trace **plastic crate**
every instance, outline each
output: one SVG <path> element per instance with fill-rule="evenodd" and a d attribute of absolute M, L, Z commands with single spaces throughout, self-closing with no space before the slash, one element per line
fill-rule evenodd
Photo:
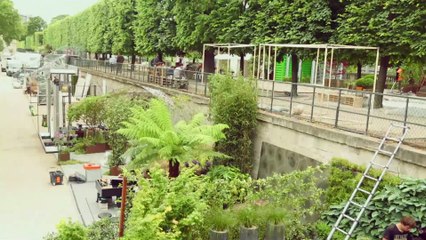
<path fill-rule="evenodd" d="M 62 171 L 58 170 L 54 171 L 49 172 L 50 177 L 50 181 L 53 186 L 58 185 L 62 185 L 63 183 L 63 177 L 64 175 Z"/>

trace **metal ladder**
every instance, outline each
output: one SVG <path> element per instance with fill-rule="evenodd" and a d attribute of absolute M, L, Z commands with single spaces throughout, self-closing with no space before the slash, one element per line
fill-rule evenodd
<path fill-rule="evenodd" d="M 345 239 L 346 240 L 350 239 L 361 217 L 376 191 L 381 181 L 389 167 L 405 137 L 408 132 L 409 127 L 395 124 L 392 122 L 381 142 L 374 155 L 349 199 L 336 222 L 333 226 L 326 240 L 332 240 L 333 236 L 336 232 L 336 230 L 342 233 L 346 236 Z M 388 151 L 383 149 L 385 142 L 390 140 L 398 143 L 393 151 Z M 369 176 L 369 171 L 374 167 L 372 166 L 379 167 L 382 171 L 379 177 L 380 178 L 376 178 L 370 175 Z M 379 153 L 390 157 L 385 165 L 378 164 L 376 160 Z M 365 179 L 370 180 L 375 182 L 373 187 L 371 191 L 361 188 Z M 368 195 L 368 196 L 364 203 L 358 203 L 354 201 L 357 193 L 362 193 Z M 351 217 L 347 212 L 350 206 L 351 205 L 356 206 L 359 211 L 356 217 Z M 347 219 L 351 224 L 349 231 L 345 231 L 339 226 L 343 219 Z M 402 135 L 398 137 L 391 137 L 392 130 L 396 128 L 402 129 Z"/>

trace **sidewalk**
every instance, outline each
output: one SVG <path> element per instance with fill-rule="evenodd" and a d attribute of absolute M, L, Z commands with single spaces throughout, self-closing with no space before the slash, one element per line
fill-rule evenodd
<path fill-rule="evenodd" d="M 23 89 L 13 89 L 11 81 L 4 73 L 0 73 L 0 113 L 1 119 L 0 132 L 0 160 L 2 172 L 0 176 L 0 191 L 2 195 L 0 199 L 0 240 L 39 240 L 48 233 L 56 230 L 56 225 L 63 219 L 70 218 L 75 221 L 82 221 L 76 205 L 71 189 L 68 184 L 52 186 L 49 179 L 49 169 L 57 167 L 54 155 L 45 154 L 37 134 L 35 125 L 29 110 L 29 104 L 28 97 L 23 94 Z"/>
<path fill-rule="evenodd" d="M 96 201 L 97 197 L 97 190 L 94 182 L 78 183 L 70 183 L 66 180 L 66 184 L 68 184 L 71 188 L 79 211 L 82 219 L 83 224 L 87 226 L 100 219 L 98 216 L 100 212 L 108 212 L 112 214 L 112 218 L 119 218 L 119 208 L 110 208 L 107 210 L 102 210 L 99 205 Z M 106 161 L 106 153 L 86 154 L 82 154 L 82 155 L 71 153 L 71 160 L 77 160 L 83 163 L 79 164 L 67 165 L 62 165 L 61 167 L 64 173 L 66 179 L 77 172 L 84 176 L 85 172 L 83 165 L 85 163 L 100 164 L 102 167 L 102 173 L 103 173 L 109 170 L 105 165 Z"/>

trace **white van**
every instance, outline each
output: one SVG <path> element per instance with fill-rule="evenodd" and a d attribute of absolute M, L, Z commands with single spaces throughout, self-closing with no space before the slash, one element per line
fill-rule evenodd
<path fill-rule="evenodd" d="M 22 69 L 22 63 L 20 61 L 14 60 L 7 60 L 7 65 L 6 70 L 7 76 L 11 76 L 15 73 Z"/>

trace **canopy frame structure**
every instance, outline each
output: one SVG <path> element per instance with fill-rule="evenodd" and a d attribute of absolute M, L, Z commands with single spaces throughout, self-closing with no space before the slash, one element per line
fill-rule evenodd
<path fill-rule="evenodd" d="M 202 67 L 202 82 L 204 82 L 205 53 L 207 47 L 208 48 L 213 48 L 218 51 L 216 53 L 220 54 L 221 49 L 225 49 L 227 54 L 231 56 L 231 51 L 232 49 L 243 48 L 254 48 L 253 53 L 253 77 L 255 77 L 255 66 L 254 61 L 255 63 L 257 49 L 257 45 L 253 44 L 249 44 L 229 43 L 206 43 L 208 44 L 203 44 Z M 220 72 L 220 68 L 219 63 L 216 68 L 215 73 L 219 73 Z M 230 67 L 230 59 L 228 59 L 228 70 Z"/>
<path fill-rule="evenodd" d="M 325 86 L 326 72 L 328 56 L 329 51 L 331 52 L 330 63 L 329 78 L 329 82 L 328 87 L 331 87 L 331 83 L 333 67 L 334 51 L 337 49 L 368 50 L 376 50 L 375 70 L 374 79 L 373 92 L 375 92 L 377 77 L 378 68 L 380 53 L 380 47 L 360 46 L 347 45 L 333 44 L 273 44 L 265 43 L 259 45 L 258 60 L 257 79 L 264 79 L 265 59 L 267 54 L 268 60 L 268 76 L 270 75 L 271 53 L 272 48 L 274 48 L 274 61 L 273 80 L 275 81 L 277 50 L 280 48 L 287 48 L 310 49 L 317 49 L 316 59 L 316 63 L 314 73 L 314 82 L 316 85 L 317 80 L 319 61 L 319 57 L 322 49 L 324 53 L 322 81 L 324 87 Z M 262 55 L 262 64 L 260 58 Z"/>

